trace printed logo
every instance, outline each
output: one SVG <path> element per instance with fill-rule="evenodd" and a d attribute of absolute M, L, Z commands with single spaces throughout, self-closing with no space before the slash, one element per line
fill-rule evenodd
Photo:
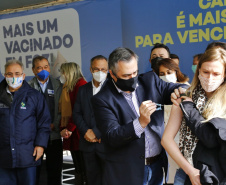
<path fill-rule="evenodd" d="M 26 109 L 26 104 L 23 102 L 21 102 L 21 106 L 20 109 Z"/>

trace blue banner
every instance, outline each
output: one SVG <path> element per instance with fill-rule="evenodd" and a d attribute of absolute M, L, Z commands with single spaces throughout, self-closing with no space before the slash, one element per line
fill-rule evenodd
<path fill-rule="evenodd" d="M 142 73 L 151 70 L 149 60 L 151 49 L 155 43 L 160 42 L 166 44 L 170 49 L 171 53 L 177 54 L 180 58 L 180 70 L 192 79 L 193 75 L 191 68 L 194 55 L 205 51 L 207 44 L 213 41 L 220 41 L 225 42 L 226 36 L 226 28 L 225 24 L 226 20 L 226 1 L 220 0 L 192 0 L 188 2 L 181 0 L 175 0 L 171 1 L 165 0 L 152 1 L 148 0 L 97 0 L 95 1 L 84 1 L 36 9 L 14 13 L 0 15 L 0 41 L 1 71 L 4 75 L 4 65 L 7 60 L 14 58 L 21 60 L 24 64 L 27 77 L 28 80 L 33 76 L 32 69 L 32 60 L 35 55 L 42 55 L 47 57 L 51 64 L 51 72 L 55 77 L 59 76 L 59 66 L 65 61 L 78 63 L 82 68 L 83 73 L 88 81 L 92 78 L 90 71 L 90 60 L 93 56 L 101 54 L 107 57 L 117 47 L 127 47 L 135 51 L 139 57 L 139 72 Z M 0 80 L 4 77 L 0 76 Z"/>
<path fill-rule="evenodd" d="M 151 49 L 154 43 L 164 43 L 170 48 L 170 52 L 178 55 L 180 59 L 180 63 L 179 65 L 182 72 L 189 76 L 191 81 L 193 77 L 193 73 L 191 69 L 194 54 L 203 53 L 208 43 L 215 41 L 220 41 L 225 42 L 226 36 L 226 28 L 225 24 L 226 20 L 226 1 L 216 0 L 190 0 L 192 1 L 176 0 L 171 1 L 165 0 L 152 1 L 146 0 L 122 0 L 122 14 L 123 46 L 128 47 L 135 51 L 139 57 L 139 68 L 140 72 L 145 72 L 151 70 L 149 61 Z"/>

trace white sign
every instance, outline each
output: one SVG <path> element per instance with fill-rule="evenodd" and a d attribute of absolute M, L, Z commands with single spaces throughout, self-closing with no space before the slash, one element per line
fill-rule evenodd
<path fill-rule="evenodd" d="M 7 61 L 13 59 L 17 59 L 23 62 L 25 68 L 25 72 L 27 76 L 33 76 L 32 67 L 32 60 L 35 56 L 40 55 L 46 57 L 49 61 L 52 67 L 53 67 L 57 57 L 57 53 L 69 62 L 75 62 L 81 66 L 81 50 L 80 39 L 79 18 L 78 14 L 76 10 L 71 8 L 67 9 L 36 14 L 0 20 L 0 38 L 1 42 L 0 46 L 1 66 L 1 71 L 4 75 L 4 66 Z M 60 71 L 57 69 L 52 69 L 55 71 Z M 59 65 L 54 65 L 59 67 Z"/>

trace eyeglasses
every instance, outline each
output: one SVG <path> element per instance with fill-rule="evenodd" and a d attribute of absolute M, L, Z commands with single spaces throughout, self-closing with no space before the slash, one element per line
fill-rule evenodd
<path fill-rule="evenodd" d="M 10 73 L 10 72 L 4 75 L 9 78 L 16 77 L 17 78 L 23 75 L 23 73 L 15 72 L 17 73 Z"/>
<path fill-rule="evenodd" d="M 92 69 L 94 73 L 97 72 L 101 71 L 106 73 L 108 70 L 104 68 L 98 69 L 100 68 L 92 68 Z"/>

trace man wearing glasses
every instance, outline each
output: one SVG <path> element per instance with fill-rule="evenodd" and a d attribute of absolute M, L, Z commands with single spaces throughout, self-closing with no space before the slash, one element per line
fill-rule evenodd
<path fill-rule="evenodd" d="M 101 140 L 101 135 L 96 125 L 96 124 L 91 103 L 91 97 L 99 92 L 105 83 L 107 75 L 108 69 L 108 65 L 107 60 L 103 55 L 98 55 L 91 59 L 90 71 L 91 71 L 93 77 L 92 81 L 80 87 L 79 90 L 77 100 L 74 107 L 73 116 L 74 121 L 80 133 L 80 141 L 79 145 L 80 149 L 83 153 L 85 164 L 88 184 L 93 185 L 103 185 L 102 181 L 104 160 L 105 158 L 104 153 L 104 149 L 103 144 Z"/>
<path fill-rule="evenodd" d="M 5 65 L 5 79 L 0 84 L 0 128 L 1 132 L 0 137 L 0 185 L 12 184 L 15 185 L 35 185 L 36 171 L 36 166 L 41 164 L 40 158 L 43 154 L 44 149 L 47 145 L 50 132 L 50 125 L 51 121 L 48 107 L 42 94 L 30 87 L 26 81 L 24 81 L 25 75 L 23 72 L 23 64 L 16 60 L 10 60 Z"/>

